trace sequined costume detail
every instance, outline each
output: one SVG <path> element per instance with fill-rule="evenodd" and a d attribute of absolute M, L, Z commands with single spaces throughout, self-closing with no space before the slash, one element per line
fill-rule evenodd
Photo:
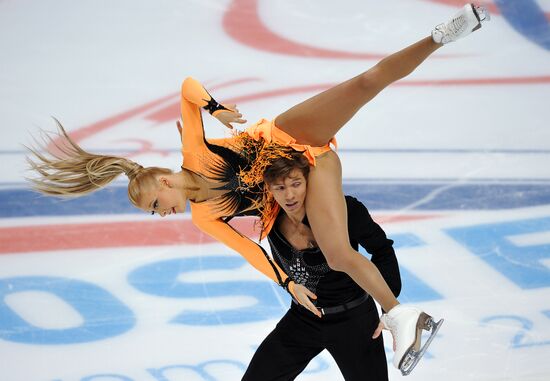
<path fill-rule="evenodd" d="M 288 243 L 278 230 L 274 229 L 268 238 L 272 252 L 282 266 L 285 272 L 296 282 L 304 286 L 314 293 L 316 293 L 318 283 L 324 275 L 332 271 L 326 262 L 320 263 L 316 265 L 308 265 L 304 258 L 304 255 L 323 255 L 319 248 L 314 248 L 302 250 L 298 250 Z M 285 249 L 292 254 L 289 260 L 277 250 L 281 247 L 281 243 L 284 243 Z M 273 242 L 273 235 L 279 242 Z"/>

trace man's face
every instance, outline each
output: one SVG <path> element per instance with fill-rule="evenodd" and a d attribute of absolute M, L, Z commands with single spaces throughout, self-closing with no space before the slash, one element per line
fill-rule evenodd
<path fill-rule="evenodd" d="M 305 202 L 307 187 L 307 182 L 301 171 L 298 169 L 293 169 L 287 177 L 278 179 L 268 185 L 268 189 L 273 195 L 276 201 L 283 209 L 288 214 L 293 214 L 305 208 Z"/>

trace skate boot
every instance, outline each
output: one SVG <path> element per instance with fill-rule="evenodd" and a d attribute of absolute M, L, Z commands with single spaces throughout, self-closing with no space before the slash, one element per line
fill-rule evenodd
<path fill-rule="evenodd" d="M 471 4 L 466 4 L 451 20 L 446 23 L 437 25 L 432 32 L 432 38 L 434 42 L 444 44 L 455 41 L 463 37 L 480 28 L 482 22 L 490 21 L 490 14 L 484 7 Z"/>
<path fill-rule="evenodd" d="M 381 320 L 385 327 L 391 332 L 394 339 L 396 347 L 393 360 L 394 366 L 400 370 L 403 376 L 410 374 L 423 355 L 437 333 L 444 319 L 442 319 L 436 323 L 431 316 L 415 308 L 401 305 L 397 305 L 386 314 L 382 315 Z M 421 338 L 422 330 L 430 331 L 430 336 L 421 348 Z"/>

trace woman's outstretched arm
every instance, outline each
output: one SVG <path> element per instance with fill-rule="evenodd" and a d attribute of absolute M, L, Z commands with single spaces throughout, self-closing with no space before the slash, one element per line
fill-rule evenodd
<path fill-rule="evenodd" d="M 287 290 L 296 299 L 294 291 L 295 284 L 288 276 L 270 257 L 262 247 L 237 231 L 228 224 L 220 219 L 212 220 L 207 218 L 203 218 L 200 213 L 193 213 L 193 223 L 204 232 L 223 244 L 236 251 L 244 257 L 246 261 L 259 271 Z"/>

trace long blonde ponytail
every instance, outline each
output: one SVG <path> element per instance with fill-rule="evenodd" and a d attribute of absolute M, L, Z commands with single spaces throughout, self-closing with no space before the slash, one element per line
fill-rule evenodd
<path fill-rule="evenodd" d="M 142 183 L 154 183 L 154 178 L 148 179 L 159 173 L 173 173 L 169 169 L 153 167 L 145 168 L 129 159 L 113 156 L 92 154 L 84 150 L 71 139 L 59 121 L 54 118 L 59 131 L 57 135 L 62 139 L 54 139 L 51 134 L 44 133 L 43 143 L 38 143 L 38 149 L 27 147 L 30 154 L 27 158 L 31 170 L 38 174 L 38 177 L 28 179 L 32 184 L 33 188 L 43 194 L 64 197 L 76 197 L 84 195 L 105 187 L 117 177 L 124 173 L 129 179 L 128 194 L 131 201 L 134 205 L 138 204 L 140 192 L 139 188 Z"/>

